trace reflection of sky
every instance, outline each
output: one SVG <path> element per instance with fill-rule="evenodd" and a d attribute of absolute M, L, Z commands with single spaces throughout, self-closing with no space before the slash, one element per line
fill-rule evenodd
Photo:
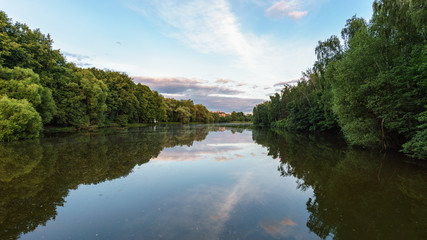
<path fill-rule="evenodd" d="M 298 225 L 291 220 L 292 219 L 286 218 L 280 221 L 271 220 L 269 221 L 265 221 L 265 220 L 260 222 L 259 226 L 269 234 L 273 236 L 280 236 L 282 237 L 289 236 L 291 231 L 293 230 L 293 227 Z"/>
<path fill-rule="evenodd" d="M 231 134 L 228 132 L 226 139 L 223 132 L 211 132 L 209 135 L 209 142 L 195 142 L 191 147 L 185 146 L 164 149 L 156 158 L 149 160 L 158 162 L 179 161 L 189 161 L 210 160 L 214 159 L 219 162 L 224 161 L 230 161 L 238 158 L 242 158 L 245 156 L 243 155 L 236 153 L 254 144 L 251 138 L 247 136 L 252 133 L 248 132 Z"/>
<path fill-rule="evenodd" d="M 296 189 L 296 180 L 292 178 L 282 178 L 277 170 L 278 162 L 265 154 L 260 154 L 266 150 L 253 142 L 250 131 L 232 134 L 229 130 L 224 132 L 211 132 L 203 142 L 196 142 L 190 147 L 185 146 L 165 149 L 147 164 L 137 166 L 129 176 L 96 185 L 84 185 L 69 193 L 64 207 L 57 209 L 58 214 L 55 220 L 37 228 L 35 232 L 25 235 L 22 239 L 65 239 L 69 237 L 76 239 L 143 239 L 152 239 L 156 238 L 171 239 L 234 239 L 238 238 L 267 239 L 287 238 L 292 239 L 300 239 L 315 238 L 305 226 L 308 215 L 305 204 L 308 198 L 312 195 L 311 190 L 303 192 Z"/>
<path fill-rule="evenodd" d="M 215 159 L 220 158 L 226 158 L 222 156 L 224 156 L 234 152 L 243 149 L 237 145 L 233 146 L 202 146 L 196 143 L 191 147 L 176 147 L 172 149 L 166 149 L 160 153 L 160 155 L 150 161 L 194 161 L 205 160 L 215 158 Z M 231 154 L 233 158 L 234 156 Z"/>

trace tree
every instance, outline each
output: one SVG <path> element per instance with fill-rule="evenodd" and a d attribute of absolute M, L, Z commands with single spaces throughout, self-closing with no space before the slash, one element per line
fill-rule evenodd
<path fill-rule="evenodd" d="M 190 122 L 191 114 L 190 109 L 187 107 L 178 107 L 176 110 L 178 117 L 179 121 L 180 119 L 181 124 L 185 123 L 189 123 Z"/>
<path fill-rule="evenodd" d="M 196 112 L 196 116 L 195 121 L 198 122 L 203 122 L 207 123 L 212 121 L 209 118 L 209 112 L 207 108 L 201 104 L 196 104 L 195 106 Z"/>
<path fill-rule="evenodd" d="M 270 101 L 254 108 L 253 123 L 261 125 L 269 125 L 275 128 L 283 128 L 289 130 L 322 132 L 340 129 L 349 144 L 370 148 L 395 149 L 403 147 L 406 153 L 419 158 L 425 158 L 426 155 L 425 123 L 423 114 L 426 110 L 427 80 L 427 54 L 425 24 L 427 17 L 425 13 L 425 1 L 421 0 L 386 1 L 376 0 L 373 5 L 373 16 L 369 23 L 355 16 L 347 20 L 346 24 L 340 33 L 344 42 L 343 46 L 335 35 L 324 41 L 319 41 L 315 51 L 317 59 L 313 67 L 306 71 L 296 86 L 285 86 L 280 97 L 276 94 L 270 97 Z M 262 118 L 266 112 L 269 116 L 268 120 Z"/>
<path fill-rule="evenodd" d="M 83 96 L 81 98 L 85 100 L 86 110 L 87 115 L 89 118 L 89 122 L 91 125 L 96 124 L 102 124 L 105 118 L 105 114 L 107 107 L 105 103 L 108 89 L 106 85 L 102 81 L 97 79 L 89 70 L 82 69 L 77 71 L 77 77 L 79 78 Z"/>
<path fill-rule="evenodd" d="M 422 112 L 424 113 L 419 114 L 419 118 L 418 119 L 422 124 L 418 126 L 418 129 L 414 136 L 407 142 L 403 145 L 403 152 L 404 152 L 410 156 L 413 157 L 421 159 L 426 159 L 427 157 L 427 111 Z"/>
<path fill-rule="evenodd" d="M 15 140 L 23 138 L 29 138 L 38 137 L 40 132 L 42 129 L 42 120 L 39 114 L 33 107 L 26 99 L 18 100 L 9 98 L 3 94 L 0 98 L 0 141 L 8 141 Z"/>
<path fill-rule="evenodd" d="M 56 113 L 57 109 L 51 92 L 49 88 L 43 87 L 40 83 L 39 76 L 30 69 L 25 69 L 17 67 L 13 69 L 4 68 L 0 66 L 0 95 L 6 95 L 11 98 L 18 99 L 26 99 L 35 108 L 42 118 L 43 123 L 46 124 L 50 122 Z"/>
<path fill-rule="evenodd" d="M 253 123 L 261 126 L 269 126 L 270 124 L 270 122 L 268 118 L 268 114 L 270 102 L 266 101 L 265 103 L 259 104 L 254 107 L 253 114 Z"/>

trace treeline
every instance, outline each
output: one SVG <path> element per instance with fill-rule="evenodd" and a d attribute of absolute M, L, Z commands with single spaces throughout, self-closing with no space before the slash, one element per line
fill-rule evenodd
<path fill-rule="evenodd" d="M 44 126 L 71 126 L 77 129 L 83 129 L 95 126 L 124 125 L 131 123 L 153 123 L 161 121 L 169 121 L 185 123 L 192 122 L 211 122 L 228 121 L 208 111 L 204 105 L 195 104 L 190 100 L 184 100 L 166 99 L 157 92 L 144 85 L 134 83 L 131 77 L 123 73 L 93 68 L 87 69 L 80 68 L 72 63 L 67 62 L 59 50 L 52 50 L 52 40 L 49 35 L 44 35 L 38 29 L 32 30 L 25 24 L 13 23 L 4 12 L 0 11 L 0 141 L 7 141 L 25 138 L 38 137 Z"/>
<path fill-rule="evenodd" d="M 427 62 L 426 27 L 427 17 L 424 0 L 404 1 L 392 0 L 388 1 L 382 0 L 373 2 L 373 15 L 369 23 L 355 16 L 348 20 L 341 32 L 341 40 L 335 35 L 324 41 L 319 41 L 315 51 L 317 59 L 313 67 L 304 72 L 300 81 L 295 86 L 285 85 L 281 92 L 271 96 L 269 101 L 256 106 L 253 111 L 253 120 L 255 124 L 290 130 L 316 132 L 341 131 L 349 144 L 370 148 L 399 149 L 411 156 L 422 159 L 427 159 Z"/>
<path fill-rule="evenodd" d="M 219 122 L 246 121 L 252 121 L 252 115 L 246 115 L 242 112 L 233 112 L 224 117 L 215 112 L 211 112 L 204 106 L 200 104 L 194 104 L 192 100 L 180 100 L 165 98 L 164 103 L 166 108 L 167 120 L 170 122 L 178 122 L 185 123 L 194 122 L 215 123 Z"/>

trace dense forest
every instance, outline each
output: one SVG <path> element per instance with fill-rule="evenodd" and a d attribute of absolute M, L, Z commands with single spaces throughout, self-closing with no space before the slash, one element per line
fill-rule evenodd
<path fill-rule="evenodd" d="M 4 12 L 0 11 L 0 141 L 7 141 L 25 138 L 37 137 L 45 126 L 72 127 L 79 129 L 85 129 L 97 126 L 109 126 L 114 125 L 125 126 L 129 123 L 153 123 L 163 121 L 187 123 L 192 122 L 206 122 L 250 121 L 244 114 L 233 112 L 230 116 L 220 117 L 217 113 L 212 113 L 204 106 L 200 104 L 194 104 L 192 100 L 178 100 L 165 98 L 157 92 L 144 85 L 134 83 L 131 77 L 124 73 L 93 68 L 86 69 L 80 68 L 66 60 L 59 50 L 52 49 L 53 40 L 47 35 L 42 34 L 39 29 L 33 30 L 24 24 L 12 22 Z"/>
<path fill-rule="evenodd" d="M 341 32 L 341 39 L 334 35 L 324 41 L 319 41 L 315 51 L 317 58 L 313 66 L 304 72 L 299 82 L 295 85 L 285 85 L 281 92 L 271 96 L 270 100 L 256 106 L 253 111 L 253 122 L 258 125 L 269 126 L 276 129 L 307 132 L 341 132 L 349 144 L 368 148 L 387 149 L 399 149 L 412 157 L 423 159 L 427 158 L 427 56 L 426 33 L 427 13 L 424 0 L 403 1 L 391 0 L 376 0 L 373 4 L 373 16 L 369 22 L 355 16 L 348 20 Z"/>

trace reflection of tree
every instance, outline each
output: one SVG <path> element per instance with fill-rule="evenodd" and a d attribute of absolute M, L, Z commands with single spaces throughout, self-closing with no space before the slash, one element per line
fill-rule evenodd
<path fill-rule="evenodd" d="M 171 147 L 179 145 L 180 146 L 191 146 L 194 141 L 201 141 L 205 139 L 208 133 L 213 129 L 202 125 L 167 125 L 165 129 L 166 135 L 168 139 L 166 147 Z M 179 131 L 176 130 L 179 129 Z"/>
<path fill-rule="evenodd" d="M 387 155 L 355 149 L 346 149 L 326 140 L 288 134 L 280 135 L 270 132 L 254 130 L 253 137 L 257 143 L 267 147 L 271 156 L 277 156 L 282 160 L 278 169 L 283 176 L 293 176 L 298 178 L 299 188 L 303 190 L 312 187 L 315 196 L 307 200 L 307 208 L 310 213 L 307 226 L 321 238 L 332 236 L 336 239 L 426 239 L 427 235 L 426 228 L 427 224 L 425 216 L 427 216 L 426 175 L 424 170 L 403 163 L 404 157 L 398 154 Z"/>
<path fill-rule="evenodd" d="M 64 205 L 64 200 L 70 190 L 75 189 L 81 184 L 94 184 L 128 175 L 135 166 L 146 163 L 160 153 L 164 147 L 172 147 L 178 145 L 191 145 L 195 141 L 201 141 L 206 137 L 210 129 L 195 126 L 183 128 L 178 126 L 154 129 L 154 127 L 149 128 L 122 130 L 122 132 L 111 132 L 80 134 L 64 137 L 54 137 L 35 140 L 5 143 L 0 143 L 0 239 L 16 239 L 20 234 L 32 231 L 38 226 L 56 217 L 56 207 Z"/>

